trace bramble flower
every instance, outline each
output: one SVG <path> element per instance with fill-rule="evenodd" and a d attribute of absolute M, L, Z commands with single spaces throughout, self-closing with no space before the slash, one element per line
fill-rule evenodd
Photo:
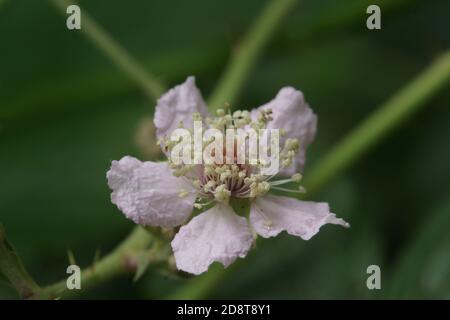
<path fill-rule="evenodd" d="M 313 141 L 316 131 L 317 117 L 306 103 L 301 92 L 291 87 L 283 87 L 272 101 L 251 111 L 231 111 L 227 108 L 217 110 L 217 117 L 210 116 L 193 77 L 189 77 L 184 83 L 171 89 L 158 100 L 154 120 L 158 141 L 168 158 L 167 162 L 143 162 L 128 155 L 113 163 L 107 174 L 108 184 L 112 191 L 111 200 L 126 216 L 137 224 L 171 228 L 181 226 L 171 243 L 176 263 L 178 269 L 194 274 L 200 274 L 206 271 L 213 262 L 221 262 L 226 268 L 239 257 L 245 257 L 258 235 L 267 238 L 276 236 L 283 231 L 308 240 L 317 233 L 322 225 L 329 223 L 349 227 L 348 223 L 332 214 L 327 203 L 318 203 L 269 194 L 270 189 L 296 193 L 305 191 L 300 185 L 307 146 Z M 254 129 L 281 129 L 279 154 L 280 166 L 279 176 L 286 176 L 274 181 L 274 175 L 265 175 L 261 169 L 265 164 L 261 162 L 238 164 L 183 164 L 175 163 L 169 156 L 175 142 L 169 138 L 174 130 L 181 127 L 192 130 L 193 121 L 201 121 L 208 127 L 224 131 L 229 128 Z M 296 189 L 280 187 L 285 184 L 295 185 Z M 190 219 L 193 212 L 202 212 Z M 244 210 L 245 203 L 250 210 Z"/>

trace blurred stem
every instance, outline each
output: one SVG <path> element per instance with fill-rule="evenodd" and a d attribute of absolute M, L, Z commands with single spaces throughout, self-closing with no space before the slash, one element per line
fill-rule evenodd
<path fill-rule="evenodd" d="M 0 277 L 13 286 L 19 294 L 22 299 L 44 299 L 48 297 L 43 293 L 38 285 L 28 273 L 23 265 L 21 260 L 12 246 L 8 241 L 3 227 L 0 223 Z"/>
<path fill-rule="evenodd" d="M 158 239 L 142 227 L 136 227 L 130 235 L 113 251 L 109 254 L 82 271 L 81 278 L 81 290 L 67 290 L 66 279 L 55 284 L 42 288 L 41 293 L 52 298 L 58 298 L 62 296 L 68 296 L 78 294 L 82 291 L 91 287 L 107 281 L 119 275 L 136 271 L 136 264 L 140 256 L 149 250 L 150 245 Z M 159 262 L 161 257 L 153 256 L 152 262 Z"/>
<path fill-rule="evenodd" d="M 378 142 L 392 130 L 399 126 L 406 118 L 418 110 L 426 101 L 447 84 L 450 77 L 450 50 L 439 58 L 429 67 L 406 86 L 385 103 L 375 110 L 376 111 L 352 131 L 344 140 L 335 146 L 326 157 L 313 168 L 306 178 L 305 182 L 308 192 L 314 192 L 336 175 L 344 170 L 349 166 L 359 157 L 371 147 Z"/>
<path fill-rule="evenodd" d="M 224 103 L 234 103 L 237 96 L 242 88 L 245 81 L 256 63 L 264 48 L 288 11 L 297 0 L 275 0 L 269 2 L 251 28 L 243 40 L 235 55 L 231 59 L 227 67 L 209 101 L 209 107 L 212 114 L 218 108 L 222 107 Z"/>
<path fill-rule="evenodd" d="M 165 90 L 163 85 L 153 76 L 148 73 L 143 66 L 124 50 L 98 23 L 89 16 L 85 9 L 81 9 L 81 30 L 94 45 L 101 51 L 119 68 L 135 82 L 143 91 L 151 102 L 159 97 Z M 65 14 L 68 6 L 75 3 L 74 1 L 62 0 L 48 0 L 52 3 Z"/>
<path fill-rule="evenodd" d="M 34 114 L 43 111 L 62 112 L 66 110 L 60 107 L 68 108 L 84 104 L 105 97 L 119 96 L 127 93 L 134 84 L 119 74 L 103 70 L 90 70 L 82 75 L 63 76 L 63 78 L 35 84 L 10 101 L 1 101 L 0 121 L 11 123 L 11 119 L 23 121 L 20 117 L 26 116 L 33 118 Z M 189 48 L 185 51 L 165 52 L 158 57 L 154 57 L 142 64 L 146 69 L 150 69 L 156 72 L 164 70 L 164 79 L 177 78 L 195 70 L 196 74 L 221 64 L 225 56 L 225 46 L 224 42 L 214 43 L 208 42 L 208 49 L 202 48 Z M 360 26 L 361 13 L 371 2 L 367 0 L 361 0 L 351 6 L 341 6 L 340 2 L 324 7 L 316 13 L 308 15 L 309 19 L 302 21 L 302 29 L 298 28 L 299 34 L 293 37 L 291 41 L 304 46 L 310 40 L 320 38 L 344 30 L 350 26 Z M 384 17 L 388 15 L 392 16 L 393 12 L 401 12 L 406 7 L 411 8 L 411 3 L 418 2 L 418 0 L 382 0 L 377 3 L 382 8 Z M 92 84 L 102 83 L 102 91 Z M 189 65 L 183 64 L 182 61 L 190 61 Z"/>
<path fill-rule="evenodd" d="M 403 89 L 375 111 L 371 116 L 355 129 L 327 155 L 312 169 L 311 174 L 305 182 L 308 193 L 315 192 L 335 176 L 344 170 L 367 150 L 387 134 L 421 106 L 428 99 L 447 83 L 450 78 L 450 50 L 438 59 L 428 68 Z M 226 269 L 216 266 L 208 272 L 192 280 L 168 298 L 175 299 L 201 299 L 206 297 L 217 285 L 220 281 L 236 268 Z"/>

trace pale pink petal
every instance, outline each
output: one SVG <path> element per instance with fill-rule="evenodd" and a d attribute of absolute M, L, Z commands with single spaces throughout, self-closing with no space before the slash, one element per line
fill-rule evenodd
<path fill-rule="evenodd" d="M 217 204 L 216 206 L 195 217 L 186 225 L 182 226 L 172 242 L 172 246 L 176 263 L 178 269 L 194 274 L 200 274 L 208 270 L 209 265 L 216 261 L 221 263 L 226 267 L 230 265 L 238 257 L 245 257 L 253 242 L 253 238 L 246 219 L 235 214 L 229 205 Z"/>
<path fill-rule="evenodd" d="M 250 222 L 255 231 L 264 238 L 273 237 L 285 230 L 292 235 L 298 236 L 307 241 L 318 232 L 321 226 L 328 223 L 341 225 L 349 228 L 349 224 L 340 218 L 336 218 L 335 214 L 331 213 L 327 203 L 320 203 L 308 201 L 302 201 L 295 199 L 286 197 L 270 195 L 266 195 L 256 199 L 252 204 L 250 214 Z"/>
<path fill-rule="evenodd" d="M 192 114 L 195 112 L 199 112 L 204 118 L 208 114 L 206 105 L 199 90 L 198 89 L 195 84 L 195 78 L 191 75 L 185 82 L 171 89 L 159 98 L 155 111 L 154 121 L 156 129 L 157 138 L 161 138 L 165 136 L 169 137 L 173 130 L 177 129 L 181 121 L 184 125 L 184 128 L 192 128 Z"/>
<path fill-rule="evenodd" d="M 298 138 L 300 145 L 299 151 L 297 154 L 294 162 L 291 166 L 280 171 L 281 175 L 291 175 L 302 170 L 305 162 L 305 155 L 308 145 L 314 140 L 317 124 L 317 117 L 304 99 L 303 93 L 291 87 L 283 87 L 274 99 L 258 108 L 252 110 L 251 115 L 255 120 L 260 111 L 267 109 L 271 109 L 273 113 L 273 120 L 268 123 L 267 129 L 284 129 L 286 133 L 284 137 L 280 139 L 280 148 L 284 145 L 285 138 Z"/>
<path fill-rule="evenodd" d="M 137 224 L 159 226 L 167 228 L 174 227 L 183 223 L 192 212 L 195 199 L 195 195 L 193 187 L 186 181 L 181 178 L 177 178 L 173 176 L 166 162 L 142 162 L 135 158 L 126 156 L 119 161 L 113 161 L 110 169 L 107 173 L 108 185 L 112 189 L 111 200 L 126 216 Z M 182 189 L 190 193 L 186 197 L 180 198 L 179 194 Z"/>

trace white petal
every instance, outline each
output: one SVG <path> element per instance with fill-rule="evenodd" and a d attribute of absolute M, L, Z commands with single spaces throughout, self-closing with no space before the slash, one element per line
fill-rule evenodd
<path fill-rule="evenodd" d="M 191 75 L 185 82 L 172 88 L 162 96 L 158 100 L 155 112 L 154 122 L 156 127 L 156 132 L 157 138 L 159 138 L 170 135 L 173 130 L 179 127 L 180 122 L 183 122 L 185 128 L 192 128 L 192 113 L 199 112 L 204 118 L 208 114 L 206 105 L 198 89 L 195 84 L 195 78 Z"/>
<path fill-rule="evenodd" d="M 266 238 L 275 236 L 284 230 L 293 235 L 298 236 L 307 241 L 318 232 L 321 226 L 328 223 L 341 225 L 349 228 L 349 224 L 342 219 L 336 218 L 335 214 L 330 213 L 328 203 L 319 203 L 307 201 L 302 201 L 295 199 L 286 197 L 270 195 L 266 195 L 256 199 L 252 204 L 250 215 L 250 219 L 252 226 L 258 234 Z"/>
<path fill-rule="evenodd" d="M 297 138 L 300 143 L 299 151 L 296 156 L 295 161 L 290 167 L 283 169 L 280 173 L 283 175 L 291 175 L 302 170 L 305 162 L 305 155 L 308 145 L 314 140 L 317 124 L 317 117 L 304 99 L 303 93 L 291 87 L 285 87 L 280 90 L 275 98 L 261 107 L 252 110 L 252 118 L 255 120 L 260 111 L 271 108 L 272 112 L 273 120 L 268 123 L 267 129 L 280 129 L 284 128 L 286 135 L 280 139 L 280 147 L 282 147 L 286 138 Z"/>
<path fill-rule="evenodd" d="M 189 193 L 187 197 L 180 198 L 179 194 L 181 190 L 192 191 L 194 190 L 192 186 L 182 178 L 177 178 L 173 176 L 166 162 L 142 162 L 135 158 L 127 156 L 118 161 L 113 161 L 110 169 L 107 173 L 108 185 L 113 191 L 111 195 L 111 200 L 126 216 L 137 224 L 158 226 L 169 228 L 179 225 L 185 221 L 192 211 L 195 200 L 195 193 Z"/>
<path fill-rule="evenodd" d="M 246 219 L 235 214 L 229 205 L 219 204 L 195 217 L 186 225 L 180 228 L 172 243 L 176 264 L 178 269 L 194 274 L 200 274 L 208 270 L 209 265 L 216 261 L 220 262 L 226 267 L 230 265 L 238 257 L 245 257 L 253 242 L 253 238 Z"/>

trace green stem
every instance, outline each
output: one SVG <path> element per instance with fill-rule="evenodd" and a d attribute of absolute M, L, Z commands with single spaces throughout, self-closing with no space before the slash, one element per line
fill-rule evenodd
<path fill-rule="evenodd" d="M 255 22 L 243 40 L 235 55 L 231 59 L 227 67 L 209 101 L 209 107 L 212 114 L 218 108 L 222 107 L 224 103 L 234 103 L 237 96 L 242 88 L 244 83 L 257 61 L 262 51 L 290 8 L 297 0 L 277 0 L 275 1 L 270 1 L 262 13 Z"/>
<path fill-rule="evenodd" d="M 428 99 L 447 83 L 450 77 L 450 50 L 436 60 L 433 64 L 390 100 L 375 111 L 376 112 L 355 129 L 325 157 L 317 166 L 312 169 L 312 174 L 305 182 L 308 193 L 315 192 L 332 178 L 341 172 L 378 141 L 387 134 L 420 107 Z M 217 285 L 222 280 L 237 268 L 224 269 L 216 266 L 206 273 L 194 279 L 171 295 L 170 299 L 198 299 L 205 298 Z"/>
<path fill-rule="evenodd" d="M 164 86 L 153 76 L 146 72 L 144 67 L 123 49 L 101 26 L 86 13 L 86 10 L 82 9 L 81 16 L 81 29 L 88 39 L 101 51 L 139 86 L 150 100 L 153 101 L 161 95 L 165 90 Z M 66 15 L 66 8 L 73 3 L 73 1 L 69 2 L 68 0 L 48 0 L 52 3 Z"/>
<path fill-rule="evenodd" d="M 439 58 L 427 69 L 385 103 L 375 110 L 375 112 L 358 126 L 341 142 L 334 147 L 327 156 L 315 167 L 311 171 L 306 178 L 305 182 L 308 192 L 314 192 L 333 177 L 344 170 L 366 151 L 415 112 L 430 98 L 446 84 L 450 77 L 450 50 Z"/>
<path fill-rule="evenodd" d="M 12 246 L 7 239 L 3 226 L 0 223 L 0 278 L 2 278 L 12 285 L 23 299 L 44 299 L 48 297 L 45 294 L 41 293 L 41 289 L 28 273 L 21 260 Z"/>
<path fill-rule="evenodd" d="M 140 255 L 147 251 L 151 243 L 157 239 L 147 231 L 140 227 L 136 227 L 128 237 L 113 251 L 99 261 L 82 271 L 81 278 L 82 290 L 68 290 L 65 279 L 59 282 L 41 289 L 41 293 L 52 298 L 58 298 L 62 296 L 68 296 L 78 294 L 82 291 L 89 288 L 105 282 L 122 274 L 133 272 L 136 270 L 136 263 Z M 158 257 L 154 257 L 153 262 L 159 261 Z"/>

